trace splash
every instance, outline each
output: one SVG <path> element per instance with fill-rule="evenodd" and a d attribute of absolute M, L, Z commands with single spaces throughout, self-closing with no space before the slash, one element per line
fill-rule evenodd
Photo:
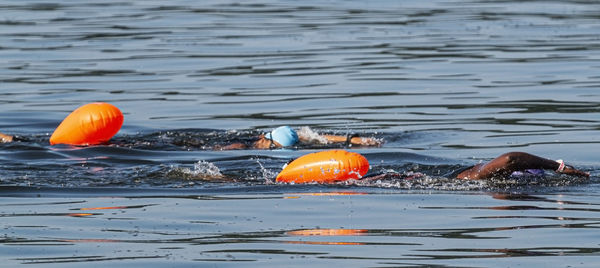
<path fill-rule="evenodd" d="M 260 168 L 262 174 L 262 178 L 264 178 L 266 184 L 271 184 L 275 183 L 275 177 L 277 176 L 278 172 L 273 171 L 266 168 L 265 167 L 260 161 L 260 159 L 256 159 L 256 161 Z M 283 166 L 285 167 L 287 164 Z"/>
<path fill-rule="evenodd" d="M 212 163 L 203 160 L 199 160 L 194 166 L 194 174 L 205 174 L 211 176 L 217 177 L 221 177 L 223 176 L 218 167 Z"/>
<path fill-rule="evenodd" d="M 322 144 L 327 144 L 328 140 L 324 137 L 320 135 L 309 127 L 307 126 L 303 126 L 305 127 L 302 127 L 297 131 L 299 136 L 306 137 L 308 137 L 308 143 L 312 143 L 316 142 Z"/>
<path fill-rule="evenodd" d="M 517 190 L 538 191 L 543 191 L 549 187 L 560 187 L 578 185 L 590 183 L 590 180 L 585 178 L 576 178 L 560 174 L 552 174 L 543 178 L 523 178 L 517 179 L 510 177 L 500 177 L 487 180 L 467 180 L 430 175 L 419 172 L 409 171 L 399 172 L 391 170 L 387 170 L 379 175 L 368 177 L 358 180 L 349 180 L 337 184 L 348 186 L 372 187 L 379 188 L 411 190 L 429 190 L 452 191 L 513 191 Z"/>
<path fill-rule="evenodd" d="M 432 176 L 423 173 L 410 171 L 402 172 L 397 172 L 388 170 L 383 174 L 358 180 L 353 180 L 345 182 L 345 185 L 352 185 L 364 187 L 370 187 L 394 189 L 413 190 L 442 190 L 459 191 L 482 190 L 490 188 L 487 181 L 480 181 L 453 179 L 444 177 Z"/>
<path fill-rule="evenodd" d="M 201 160 L 194 164 L 193 170 L 188 168 L 175 167 L 169 172 L 168 177 L 180 178 L 184 179 L 193 180 L 217 180 L 224 179 L 224 175 L 223 175 L 218 167 L 212 163 L 204 160 Z"/>

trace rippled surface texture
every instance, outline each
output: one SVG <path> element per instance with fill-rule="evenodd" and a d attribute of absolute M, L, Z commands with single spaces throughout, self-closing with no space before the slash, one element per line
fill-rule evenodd
<path fill-rule="evenodd" d="M 545 267 L 549 261 L 557 266 L 594 267 L 598 260 L 598 196 L 600 108 L 600 4 L 590 1 L 122 1 L 2 1 L 0 12 L 0 132 L 17 135 L 21 141 L 0 145 L 0 227 L 2 231 L 0 253 L 6 265 L 35 264 L 42 266 L 124 265 L 144 267 L 172 265 L 257 266 L 373 266 Z M 274 184 L 273 179 L 287 161 L 309 152 L 346 146 L 305 145 L 287 150 L 212 150 L 233 142 L 245 142 L 281 124 L 339 135 L 354 133 L 383 140 L 382 146 L 346 148 L 364 154 L 372 165 L 370 174 L 401 175 L 382 180 L 306 186 Z M 451 179 L 450 173 L 509 151 L 524 151 L 554 159 L 560 158 L 592 174 L 588 181 L 553 175 L 544 180 L 467 182 Z M 68 113 L 84 103 L 106 101 L 118 106 L 125 115 L 124 127 L 108 145 L 90 147 L 50 146 L 47 138 Z"/>

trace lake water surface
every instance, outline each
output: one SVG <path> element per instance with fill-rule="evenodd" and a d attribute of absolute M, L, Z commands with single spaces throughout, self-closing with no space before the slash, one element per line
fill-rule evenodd
<path fill-rule="evenodd" d="M 600 165 L 596 159 L 600 148 L 600 3 L 593 1 L 208 1 L 7 1 L 0 2 L 0 131 L 18 136 L 22 141 L 0 145 L 0 254 L 6 267 L 29 263 L 44 267 L 108 266 L 154 267 L 171 266 L 231 266 L 466 267 L 596 267 L 600 260 Z M 400 174 L 379 181 L 354 181 L 332 185 L 287 185 L 272 182 L 284 164 L 303 154 L 331 148 L 343 148 L 364 154 L 372 165 L 369 174 Z M 449 177 L 452 172 L 510 151 L 524 151 L 553 159 L 561 159 L 592 174 L 589 180 L 554 175 L 538 180 L 459 181 Z M 119 106 L 125 116 L 124 126 L 110 144 L 90 147 L 50 146 L 47 138 L 69 112 L 83 104 L 99 100 Z M 380 147 L 346 147 L 342 145 L 306 145 L 284 150 L 213 151 L 215 146 L 251 139 L 280 125 L 339 135 L 356 134 L 383 140 Z"/>

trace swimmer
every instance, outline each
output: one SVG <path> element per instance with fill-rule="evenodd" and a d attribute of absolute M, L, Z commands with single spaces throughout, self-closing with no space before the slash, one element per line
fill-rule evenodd
<path fill-rule="evenodd" d="M 213 149 L 220 150 L 226 150 L 245 149 L 249 147 L 257 149 L 261 149 L 280 148 L 292 146 L 300 142 L 305 143 L 316 143 L 325 144 L 344 143 L 363 146 L 377 146 L 381 145 L 381 141 L 375 138 L 366 138 L 355 135 L 342 136 L 340 135 L 321 135 L 306 127 L 301 128 L 298 132 L 287 126 L 283 126 L 275 129 L 270 132 L 260 135 L 256 141 L 250 146 L 243 143 L 236 143 L 220 147 L 217 146 Z M 6 143 L 16 141 L 16 137 L 6 134 L 0 133 L 0 143 Z"/>
<path fill-rule="evenodd" d="M 300 142 L 305 143 L 317 143 L 324 144 L 343 143 L 364 146 L 378 146 L 382 143 L 377 139 L 360 137 L 357 135 L 350 135 L 346 136 L 336 135 L 321 135 L 311 130 L 307 127 L 304 127 L 297 131 L 288 126 L 281 126 L 267 133 L 260 135 L 256 141 L 252 144 L 251 148 L 260 149 L 280 148 L 292 146 Z M 225 150 L 246 149 L 248 146 L 242 143 L 235 143 L 229 145 L 217 148 L 220 150 Z"/>
<path fill-rule="evenodd" d="M 547 159 L 534 155 L 522 152 L 508 152 L 488 162 L 475 165 L 456 171 L 451 175 L 445 177 L 468 180 L 483 180 L 495 178 L 542 178 L 545 174 L 545 170 L 551 170 L 557 173 L 578 177 L 589 178 L 590 174 L 567 165 L 561 160 L 553 160 Z M 372 181 L 389 178 L 395 178 L 410 179 L 425 176 L 425 174 L 418 172 L 410 172 L 408 173 L 389 173 L 379 174 L 363 178 L 362 180 L 367 180 Z"/>
<path fill-rule="evenodd" d="M 565 165 L 564 161 L 560 160 L 555 161 L 530 154 L 522 152 L 508 152 L 488 162 L 475 165 L 459 173 L 455 178 L 462 179 L 479 180 L 488 179 L 496 177 L 504 177 L 526 175 L 540 176 L 544 174 L 544 170 L 552 170 L 558 173 L 574 176 L 588 178 L 590 174 L 570 166 Z"/>

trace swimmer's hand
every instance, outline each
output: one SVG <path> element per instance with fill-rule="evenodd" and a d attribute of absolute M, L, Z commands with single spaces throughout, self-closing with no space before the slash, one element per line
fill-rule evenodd
<path fill-rule="evenodd" d="M 590 174 L 587 172 L 582 171 L 574 168 L 570 166 L 565 166 L 564 171 L 563 169 L 560 173 L 569 175 L 574 176 L 589 178 Z"/>
<path fill-rule="evenodd" d="M 354 138 L 351 138 L 350 143 L 355 145 L 372 146 L 377 146 L 381 145 L 381 141 L 377 139 L 373 138 L 356 137 L 352 137 Z"/>
<path fill-rule="evenodd" d="M 266 139 L 264 135 L 260 135 L 259 139 L 253 144 L 253 148 L 258 149 L 269 149 L 273 147 L 274 148 L 281 148 L 282 146 L 276 142 L 268 139 Z"/>
<path fill-rule="evenodd" d="M 7 134 L 0 133 L 0 143 L 7 143 L 12 142 L 14 137 L 10 135 L 5 135 Z"/>

